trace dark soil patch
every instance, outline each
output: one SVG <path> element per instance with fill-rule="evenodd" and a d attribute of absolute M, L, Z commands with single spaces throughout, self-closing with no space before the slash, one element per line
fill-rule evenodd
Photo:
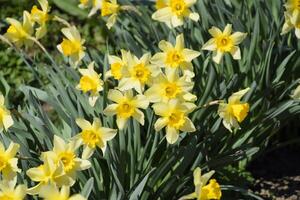
<path fill-rule="evenodd" d="M 281 148 L 261 156 L 250 164 L 249 169 L 256 181 L 254 186 L 252 189 L 255 193 L 267 200 L 300 200 L 300 147 L 284 147 L 286 148 Z"/>

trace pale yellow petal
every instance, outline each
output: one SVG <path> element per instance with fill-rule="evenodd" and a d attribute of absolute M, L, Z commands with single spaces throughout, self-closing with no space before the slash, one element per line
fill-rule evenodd
<path fill-rule="evenodd" d="M 104 127 L 100 127 L 102 128 L 100 130 L 102 138 L 104 141 L 108 141 L 113 139 L 116 135 L 117 134 L 117 130 L 116 129 L 112 129 Z"/>
<path fill-rule="evenodd" d="M 180 127 L 180 130 L 186 132 L 195 132 L 196 130 L 196 129 L 192 121 L 187 117 L 185 117 L 185 121 L 182 127 Z"/>
<path fill-rule="evenodd" d="M 179 136 L 178 130 L 175 129 L 175 128 L 167 126 L 166 131 L 166 137 L 167 141 L 169 144 L 173 144 L 178 140 Z"/>
<path fill-rule="evenodd" d="M 185 35 L 181 34 L 177 36 L 176 39 L 176 43 L 175 47 L 177 50 L 181 50 L 184 49 L 185 44 L 184 43 L 184 36 Z"/>
<path fill-rule="evenodd" d="M 234 32 L 236 33 L 233 33 L 230 37 L 232 40 L 234 44 L 234 45 L 238 45 L 239 44 L 247 37 L 247 33 L 238 32 Z"/>
<path fill-rule="evenodd" d="M 117 125 L 120 130 L 123 130 L 125 126 L 127 121 L 129 120 L 126 118 L 117 117 Z"/>
<path fill-rule="evenodd" d="M 167 125 L 168 121 L 166 118 L 158 118 L 154 125 L 155 130 L 158 131 L 159 131 Z"/>
<path fill-rule="evenodd" d="M 241 99 L 250 89 L 249 87 L 247 88 L 246 88 L 237 92 L 234 93 L 229 97 L 228 102 L 231 103 L 239 103 Z"/>
<path fill-rule="evenodd" d="M 224 53 L 220 51 L 216 51 L 218 52 L 214 52 L 213 59 L 214 62 L 218 64 L 220 64 L 221 61 L 223 57 Z"/>
<path fill-rule="evenodd" d="M 85 146 L 82 154 L 82 159 L 86 160 L 90 158 L 93 154 L 95 150 L 94 148 L 90 148 L 89 146 Z"/>
<path fill-rule="evenodd" d="M 76 124 L 83 130 L 91 129 L 92 127 L 91 123 L 90 122 L 86 120 L 81 118 L 77 118 L 76 120 Z"/>
<path fill-rule="evenodd" d="M 12 158 L 15 157 L 15 156 L 19 150 L 20 146 L 19 144 L 11 142 L 8 148 L 5 153 L 8 158 Z"/>
<path fill-rule="evenodd" d="M 183 52 L 183 56 L 184 54 L 185 61 L 190 62 L 194 59 L 198 57 L 200 54 L 200 52 L 188 49 L 184 49 Z"/>
<path fill-rule="evenodd" d="M 144 125 L 144 113 L 138 109 L 136 109 L 135 112 L 134 112 L 132 117 L 138 121 L 141 125 Z"/>
<path fill-rule="evenodd" d="M 224 32 L 223 30 L 223 34 L 228 35 L 228 36 L 231 35 L 232 31 L 232 24 L 227 24 L 225 27 Z"/>
<path fill-rule="evenodd" d="M 117 110 L 118 104 L 111 104 L 107 106 L 103 112 L 104 114 L 108 116 L 112 116 L 116 114 L 117 112 Z"/>
<path fill-rule="evenodd" d="M 221 35 L 222 35 L 222 31 L 218 28 L 213 26 L 212 28 L 208 30 L 208 31 L 212 37 L 216 38 L 217 37 Z"/>
<path fill-rule="evenodd" d="M 232 47 L 232 49 L 230 51 L 230 52 L 233 57 L 233 59 L 238 60 L 242 59 L 241 58 L 241 52 L 239 47 L 237 46 L 236 46 Z"/>

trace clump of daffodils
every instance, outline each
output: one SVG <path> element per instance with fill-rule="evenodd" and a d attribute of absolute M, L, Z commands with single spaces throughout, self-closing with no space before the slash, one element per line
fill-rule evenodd
<path fill-rule="evenodd" d="M 239 47 L 238 46 L 245 38 L 247 35 L 247 33 L 238 32 L 232 33 L 232 26 L 231 24 L 227 24 L 223 32 L 218 27 L 212 27 L 209 31 L 210 34 L 213 38 L 203 45 L 202 49 L 204 50 L 213 51 L 213 61 L 217 63 L 218 64 L 220 63 L 225 53 L 230 53 L 235 60 L 240 60 L 241 58 L 241 52 Z"/>
<path fill-rule="evenodd" d="M 197 98 L 191 91 L 194 85 L 192 79 L 194 75 L 192 60 L 198 57 L 200 53 L 185 47 L 183 33 L 176 37 L 176 38 L 176 44 L 172 44 L 164 40 L 159 43 L 159 47 L 162 51 L 153 56 L 149 53 L 145 53 L 140 59 L 127 50 L 121 50 L 121 57 L 113 56 L 109 56 L 109 61 L 111 69 L 106 73 L 106 78 L 113 78 L 118 81 L 118 86 L 108 92 L 108 97 L 113 103 L 107 106 L 103 113 L 109 116 L 116 116 L 117 127 L 121 130 L 125 128 L 127 123 L 130 118 L 136 119 L 143 126 L 145 121 L 143 110 L 148 108 L 150 103 L 153 103 L 152 107 L 158 118 L 154 126 L 155 130 L 159 132 L 165 127 L 167 143 L 173 144 L 178 141 L 180 132 L 195 132 L 196 128 L 188 116 L 197 106 L 193 103 Z"/>
<path fill-rule="evenodd" d="M 117 17 L 122 7 L 118 4 L 117 0 L 91 0 L 93 1 L 87 0 L 80 0 L 80 2 L 79 7 L 82 8 L 92 7 L 92 8 L 88 16 L 90 17 L 91 16 L 97 13 L 97 11 L 100 11 L 102 17 L 108 17 L 106 25 L 108 29 L 112 29 L 110 28 L 116 23 Z"/>
<path fill-rule="evenodd" d="M 215 171 L 211 171 L 202 175 L 201 169 L 198 167 L 194 170 L 193 174 L 194 180 L 195 192 L 192 193 L 184 196 L 179 199 L 180 200 L 194 199 L 201 200 L 217 200 L 221 199 L 222 193 L 220 187 L 220 186 L 216 180 L 211 178 Z"/>
<path fill-rule="evenodd" d="M 190 8 L 196 3 L 196 0 L 157 0 L 156 3 L 156 8 L 157 10 L 152 16 L 153 19 L 161 22 L 164 22 L 168 27 L 173 28 L 183 25 L 186 18 L 188 18 L 196 22 L 199 20 L 199 14 L 195 12 L 192 12 Z"/>
<path fill-rule="evenodd" d="M 296 0 L 287 0 L 287 1 L 285 4 L 286 11 L 284 12 L 285 22 L 283 26 L 281 34 L 283 35 L 293 30 L 295 30 L 295 34 L 298 39 L 300 39 L 300 1 Z"/>
<path fill-rule="evenodd" d="M 33 43 L 34 42 L 30 39 L 32 36 L 34 31 L 33 28 L 33 23 L 32 19 L 30 15 L 31 14 L 26 11 L 24 11 L 23 14 L 23 21 L 22 23 L 17 20 L 12 18 L 8 18 L 6 19 L 10 25 L 7 30 L 4 36 L 11 42 L 15 44 L 18 47 L 22 47 L 23 45 L 28 46 L 32 45 Z"/>
<path fill-rule="evenodd" d="M 50 11 L 49 5 L 47 0 L 38 0 L 41 8 L 40 10 L 35 4 L 32 8 L 30 14 L 28 11 L 24 11 L 23 14 L 23 20 L 22 24 L 21 22 L 17 20 L 12 18 L 8 18 L 6 19 L 10 25 L 6 32 L 4 36 L 17 47 L 27 46 L 31 46 L 36 40 L 40 39 L 46 35 L 47 31 L 47 23 L 50 19 L 49 11 Z M 34 34 L 34 30 L 35 28 L 35 32 Z"/>

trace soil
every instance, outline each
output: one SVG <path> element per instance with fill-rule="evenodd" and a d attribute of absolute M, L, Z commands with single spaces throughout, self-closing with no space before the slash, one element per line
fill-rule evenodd
<path fill-rule="evenodd" d="M 259 157 L 251 163 L 248 170 L 251 172 L 256 181 L 252 190 L 258 195 L 267 200 L 300 200 L 300 146 L 296 147 L 287 147 L 278 149 L 265 154 Z"/>

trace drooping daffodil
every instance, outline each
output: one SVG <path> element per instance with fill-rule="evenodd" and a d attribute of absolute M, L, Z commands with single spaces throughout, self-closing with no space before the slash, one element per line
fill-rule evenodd
<path fill-rule="evenodd" d="M 220 186 L 215 179 L 210 179 L 214 173 L 214 171 L 211 171 L 207 173 L 202 175 L 201 170 L 198 166 L 194 171 L 193 174 L 194 180 L 195 192 L 192 193 L 184 196 L 179 199 L 180 200 L 194 199 L 201 200 L 217 200 L 221 199 L 222 193 L 220 187 Z"/>
<path fill-rule="evenodd" d="M 232 132 L 232 128 L 238 129 L 240 128 L 239 123 L 240 123 L 245 119 L 248 114 L 249 110 L 249 104 L 244 102 L 241 102 L 241 98 L 251 89 L 247 88 L 232 94 L 228 99 L 228 103 L 222 102 L 219 105 L 218 112 L 219 116 L 223 119 L 223 125 L 231 132 Z"/>

